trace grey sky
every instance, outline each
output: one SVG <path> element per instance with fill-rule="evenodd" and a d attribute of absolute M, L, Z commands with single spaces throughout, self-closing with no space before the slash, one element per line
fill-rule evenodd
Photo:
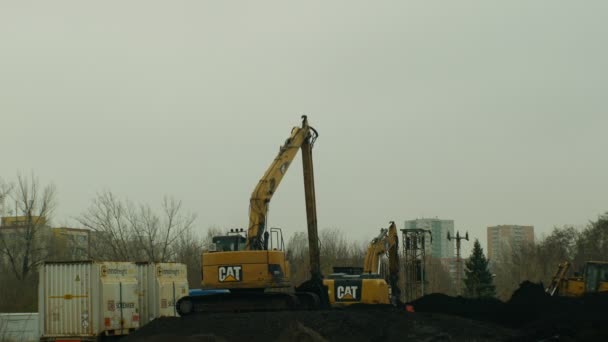
<path fill-rule="evenodd" d="M 467 230 L 485 244 L 485 226 L 509 223 L 535 225 L 538 236 L 555 225 L 584 223 L 607 209 L 608 163 L 606 153 L 608 54 L 607 1 L 419 1 L 318 1 L 299 3 L 282 1 L 242 2 L 169 1 L 37 2 L 0 0 L 0 130 L 3 143 L 0 177 L 14 180 L 16 172 L 33 170 L 43 181 L 53 181 L 58 187 L 60 201 L 55 221 L 67 221 L 84 211 L 97 191 L 108 189 L 137 201 L 159 202 L 163 194 L 172 194 L 198 215 L 197 226 L 246 227 L 249 194 L 303 112 L 321 133 L 314 151 L 320 227 L 339 227 L 356 239 L 369 239 L 390 220 L 399 221 L 425 216 L 455 219 L 456 229 Z M 300 156 L 271 202 L 270 223 L 289 233 L 306 229 Z"/>

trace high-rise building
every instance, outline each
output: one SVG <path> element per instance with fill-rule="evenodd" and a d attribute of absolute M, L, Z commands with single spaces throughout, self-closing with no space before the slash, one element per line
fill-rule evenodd
<path fill-rule="evenodd" d="M 445 220 L 437 218 L 420 218 L 422 219 L 409 220 L 405 221 L 405 229 L 427 229 L 431 231 L 432 237 L 432 241 L 427 252 L 431 257 L 444 259 L 447 258 L 454 258 L 454 240 L 448 241 L 447 236 L 448 231 L 454 237 L 454 220 Z"/>
<path fill-rule="evenodd" d="M 534 226 L 510 225 L 498 225 L 496 226 L 491 226 L 487 227 L 487 250 L 488 258 L 495 261 L 500 259 L 502 251 L 510 251 L 520 248 L 527 243 L 534 243 Z"/>

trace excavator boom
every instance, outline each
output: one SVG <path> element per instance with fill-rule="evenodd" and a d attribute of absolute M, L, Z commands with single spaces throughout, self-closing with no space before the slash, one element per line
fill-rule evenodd
<path fill-rule="evenodd" d="M 398 305 L 400 302 L 400 295 L 401 293 L 399 285 L 399 272 L 400 266 L 398 253 L 399 249 L 398 235 L 396 225 L 392 221 L 388 231 L 388 238 L 389 246 L 388 250 L 389 266 L 389 284 L 391 288 L 391 303 L 394 305 Z"/>
<path fill-rule="evenodd" d="M 303 160 L 310 158 L 309 166 L 304 165 L 305 190 L 312 188 L 312 199 L 309 199 L 310 194 L 306 191 L 307 215 L 314 215 L 314 220 L 316 223 L 316 210 L 314 212 L 308 210 L 310 200 L 314 204 L 314 179 L 307 179 L 307 173 L 312 174 L 312 156 L 311 151 L 314 141 L 318 135 L 315 129 L 308 125 L 307 116 L 303 116 L 302 126 L 293 128 L 290 136 L 280 148 L 279 153 L 264 174 L 253 191 L 250 199 L 249 216 L 249 227 L 247 233 L 246 250 L 260 250 L 267 249 L 267 240 L 264 235 L 267 231 L 267 217 L 270 200 L 276 191 L 293 160 L 297 154 L 298 150 L 302 149 Z M 313 218 L 307 216 L 309 221 Z"/>
<path fill-rule="evenodd" d="M 388 235 L 388 229 L 382 228 L 379 235 L 371 241 L 369 245 L 365 256 L 363 272 L 366 273 L 379 273 L 379 265 L 380 257 L 386 252 L 387 248 L 386 244 Z"/>

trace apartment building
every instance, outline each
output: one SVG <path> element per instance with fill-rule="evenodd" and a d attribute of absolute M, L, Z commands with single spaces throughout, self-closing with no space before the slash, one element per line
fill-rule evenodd
<path fill-rule="evenodd" d="M 534 226 L 516 225 L 498 225 L 496 226 L 491 226 L 487 227 L 487 254 L 489 259 L 496 261 L 501 259 L 501 253 L 508 252 L 519 249 L 527 243 L 534 243 Z"/>

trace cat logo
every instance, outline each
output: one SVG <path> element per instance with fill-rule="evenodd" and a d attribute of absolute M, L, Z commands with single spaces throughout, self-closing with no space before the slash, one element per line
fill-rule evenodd
<path fill-rule="evenodd" d="M 242 266 L 238 265 L 239 266 L 219 266 L 218 271 L 218 278 L 219 282 L 238 282 L 242 281 Z"/>
<path fill-rule="evenodd" d="M 338 286 L 337 289 L 337 295 L 338 299 L 343 300 L 355 300 L 358 290 L 358 286 Z"/>
<path fill-rule="evenodd" d="M 334 287 L 336 302 L 353 302 L 361 300 L 361 281 L 351 281 L 353 280 L 345 281 L 341 281 L 337 280 Z"/>

